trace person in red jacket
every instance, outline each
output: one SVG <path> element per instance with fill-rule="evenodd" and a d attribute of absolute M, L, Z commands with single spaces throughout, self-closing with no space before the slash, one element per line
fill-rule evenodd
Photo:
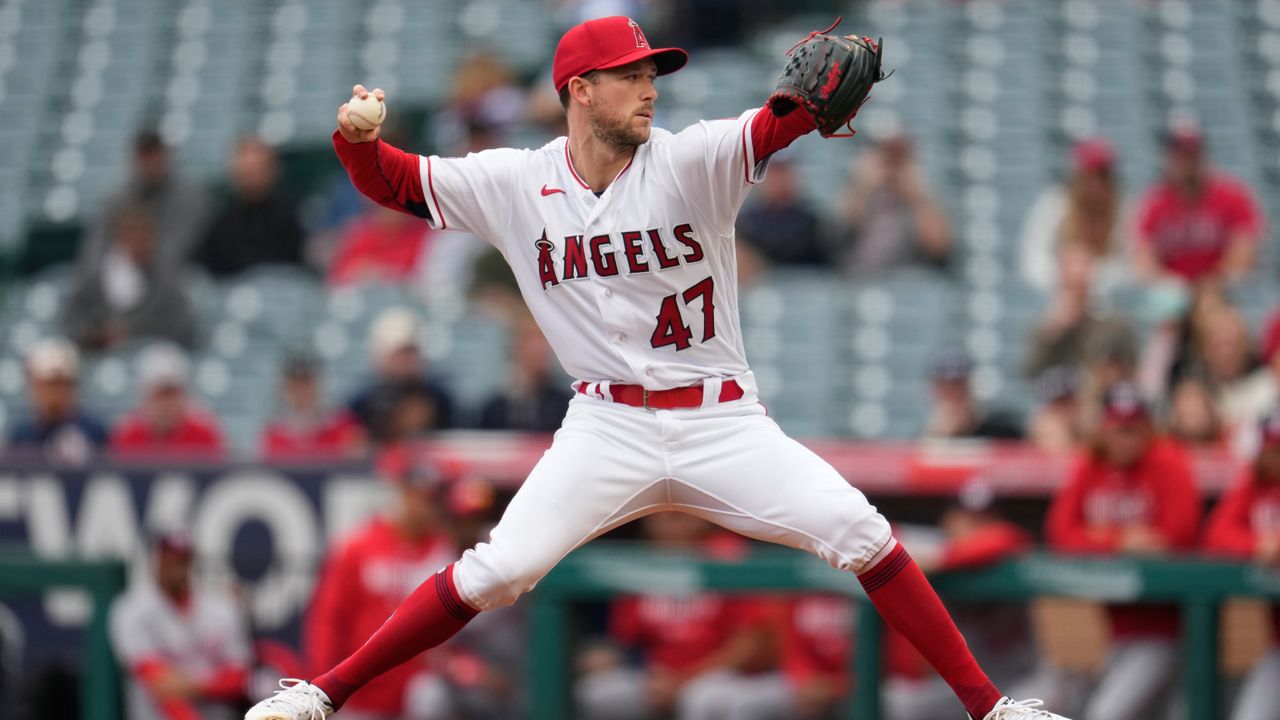
<path fill-rule="evenodd" d="M 1091 444 L 1073 468 L 1067 482 L 1051 504 L 1047 520 L 1047 538 L 1051 548 L 1062 553 L 1158 555 L 1190 549 L 1196 541 L 1201 500 L 1192 478 L 1190 460 L 1177 445 L 1156 435 L 1147 407 L 1135 385 L 1124 381 L 1108 388 L 1103 397 L 1103 417 Z M 1113 641 L 1106 668 L 1084 715 L 1091 720 L 1135 720 L 1152 717 L 1157 707 L 1166 702 L 1178 667 L 1177 639 L 1180 622 L 1175 607 L 1164 605 L 1122 605 L 1109 608 Z"/>
<path fill-rule="evenodd" d="M 410 281 L 418 270 L 428 242 L 433 231 L 427 230 L 411 216 L 370 203 L 362 214 L 349 223 L 344 231 L 337 250 L 329 268 L 328 281 L 331 286 L 337 287 L 367 283 L 383 283 L 398 284 Z"/>
<path fill-rule="evenodd" d="M 801 595 L 788 604 L 783 633 L 781 666 L 791 693 L 791 707 L 784 717 L 802 719 L 836 717 L 853 685 L 848 674 L 854 618 L 853 607 L 847 598 L 827 595 Z M 979 479 L 964 485 L 955 504 L 944 513 L 938 526 L 942 536 L 931 552 L 922 547 L 911 550 L 924 571 L 929 573 L 978 568 L 1003 561 L 1033 547 L 1030 533 L 1006 520 L 993 509 L 996 494 L 988 483 Z M 885 636 L 884 656 L 886 677 L 881 686 L 886 720 L 932 720 L 938 717 L 959 716 L 963 711 L 947 687 L 905 638 L 889 629 Z M 1002 686 L 1018 684 L 1033 670 L 1029 629 L 1025 616 L 1009 612 L 1008 606 L 974 606 L 953 608 L 954 615 L 971 648 Z"/>
<path fill-rule="evenodd" d="M 416 587 L 451 562 L 459 551 L 448 534 L 440 497 L 448 484 L 441 469 L 429 460 L 413 455 L 404 447 L 392 446 L 379 459 L 379 474 L 394 486 L 395 500 L 386 514 L 373 519 L 334 546 L 324 566 L 304 626 L 304 645 L 310 667 L 325 669 L 352 652 L 384 622 Z M 359 720 L 396 720 L 403 717 L 426 718 L 447 717 L 445 690 L 424 655 L 377 678 L 352 696 L 343 709 L 344 716 Z"/>
<path fill-rule="evenodd" d="M 1259 430 L 1261 446 L 1254 460 L 1215 508 L 1209 519 L 1203 548 L 1209 553 L 1240 560 L 1248 560 L 1273 571 L 1280 568 L 1280 409 L 1276 409 L 1262 419 Z M 1273 628 L 1276 634 L 1276 643 L 1250 673 L 1242 687 L 1231 720 L 1273 720 L 1280 705 L 1280 604 L 1273 608 Z"/>
<path fill-rule="evenodd" d="M 1263 234 L 1263 216 L 1249 188 L 1239 180 L 1212 169 L 1207 160 L 1204 140 L 1197 126 L 1176 125 L 1164 136 L 1165 162 L 1163 177 L 1142 198 L 1138 211 L 1138 238 L 1135 254 L 1139 272 L 1150 278 L 1171 277 L 1190 284 L 1210 283 L 1224 284 L 1240 277 L 1252 267 L 1259 239 Z"/>
<path fill-rule="evenodd" d="M 174 344 L 162 343 L 147 347 L 138 357 L 138 384 L 144 394 L 140 405 L 118 422 L 111 435 L 108 448 L 116 458 L 129 460 L 170 459 L 214 461 L 222 459 L 224 452 L 222 434 L 216 420 L 211 414 L 196 406 L 187 391 L 189 363 L 184 352 Z"/>
<path fill-rule="evenodd" d="M 634 720 L 673 717 L 683 720 L 709 720 L 713 718 L 768 719 L 779 717 L 772 708 L 785 707 L 786 689 L 779 674 L 765 671 L 776 665 L 775 647 L 778 605 L 754 596 L 729 596 L 698 592 L 683 594 L 659 593 L 621 597 L 611 604 L 610 637 L 616 646 L 637 652 L 642 660 L 642 669 L 629 668 L 601 647 L 584 655 L 581 663 L 586 671 L 577 686 L 579 716 L 587 720 Z M 643 518 L 645 534 L 655 548 L 676 553 L 689 553 L 724 560 L 739 558 L 746 549 L 740 538 L 717 533 L 708 522 L 686 513 L 662 512 Z"/>
<path fill-rule="evenodd" d="M 260 451 L 264 460 L 275 462 L 316 462 L 359 454 L 365 447 L 363 430 L 349 410 L 328 411 L 322 405 L 322 394 L 317 360 L 311 355 L 297 353 L 287 357 L 282 367 L 281 396 L 281 411 L 264 429 L 260 442 Z"/>

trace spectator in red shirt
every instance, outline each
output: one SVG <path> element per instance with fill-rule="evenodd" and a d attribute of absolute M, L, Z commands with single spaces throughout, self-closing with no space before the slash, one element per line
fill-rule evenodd
<path fill-rule="evenodd" d="M 392 485 L 394 499 L 386 513 L 371 520 L 334 546 L 325 562 L 305 624 L 304 643 L 309 664 L 315 668 L 327 668 L 349 655 L 377 630 L 413 590 L 455 559 L 459 551 L 450 538 L 441 504 L 447 483 L 442 468 L 426 459 L 413 456 L 403 446 L 393 446 L 379 458 L 379 474 Z M 444 688 L 424 655 L 377 678 L 352 696 L 342 711 L 362 720 L 394 720 L 404 717 L 444 717 Z"/>
<path fill-rule="evenodd" d="M 760 599 L 699 593 L 627 596 L 614 601 L 611 610 L 611 636 L 618 646 L 638 651 L 644 660 L 642 671 L 623 666 L 616 656 L 598 648 L 581 659 L 585 672 L 577 687 L 580 717 L 590 720 L 628 720 L 669 716 L 689 720 L 729 717 L 746 720 L 777 717 L 771 709 L 785 705 L 787 692 L 780 675 L 764 671 L 774 666 L 776 606 Z M 666 512 L 646 517 L 644 531 L 655 547 L 670 552 L 726 558 L 740 554 L 742 545 L 734 538 L 719 545 L 707 522 L 686 514 Z"/>
<path fill-rule="evenodd" d="M 328 272 L 329 284 L 334 287 L 369 282 L 404 283 L 411 279 L 418 268 L 429 238 L 429 231 L 412 216 L 384 208 L 370 203 L 364 212 L 349 223 L 343 233 Z"/>
<path fill-rule="evenodd" d="M 1104 392 L 1103 417 L 1090 449 L 1084 452 L 1058 496 L 1052 501 L 1047 520 L 1047 536 L 1051 548 L 1066 553 L 1158 555 L 1189 549 L 1196 539 L 1200 500 L 1192 479 L 1190 461 L 1175 444 L 1156 436 L 1147 408 L 1133 383 L 1118 383 Z M 1112 647 L 1104 673 L 1084 715 L 1092 720 L 1132 720 L 1155 716 L 1166 701 L 1179 664 L 1178 649 L 1179 618 L 1174 606 L 1148 604 L 1109 607 L 1112 630 Z"/>
<path fill-rule="evenodd" d="M 1261 446 L 1253 462 L 1215 508 L 1209 519 L 1204 545 L 1207 552 L 1239 560 L 1246 560 L 1273 571 L 1280 568 L 1280 410 L 1273 410 L 1260 423 Z M 1280 604 L 1273 608 L 1273 627 L 1276 637 L 1271 649 L 1249 674 L 1241 690 L 1231 720 L 1270 720 L 1280 706 Z"/>
<path fill-rule="evenodd" d="M 295 354 L 287 357 L 282 369 L 281 393 L 282 407 L 279 414 L 265 427 L 261 440 L 261 454 L 265 460 L 276 462 L 323 460 L 358 454 L 364 447 L 364 432 L 348 410 L 330 411 L 322 407 L 318 364 L 313 356 L 302 354 Z"/>
<path fill-rule="evenodd" d="M 214 417 L 196 406 L 187 392 L 189 363 L 184 352 L 175 345 L 164 343 L 150 346 L 140 353 L 138 360 L 138 384 L 143 394 L 141 404 L 118 422 L 111 435 L 109 446 L 115 457 L 135 460 L 151 458 L 217 461 L 223 457 L 224 447 L 221 432 Z"/>
<path fill-rule="evenodd" d="M 853 606 L 846 597 L 807 594 L 788 603 L 782 647 L 782 668 L 791 692 L 791 707 L 779 716 L 801 720 L 836 717 L 852 686 L 848 673 L 853 635 Z M 913 548 L 912 552 L 923 569 L 933 572 L 975 568 L 997 563 L 1032 547 L 1030 534 L 993 512 L 995 496 L 990 484 L 978 480 L 965 486 L 954 505 L 941 518 L 942 542 L 931 548 Z M 932 720 L 964 713 L 947 685 L 938 677 L 904 637 L 889 630 L 885 639 L 884 717 L 888 720 Z M 1030 659 L 1029 628 L 1025 616 L 1009 612 L 1008 606 L 971 606 L 952 609 L 966 639 L 1001 686 L 1015 683 L 1035 668 Z"/>
<path fill-rule="evenodd" d="M 1242 181 L 1212 169 L 1207 160 L 1204 140 L 1197 127 L 1179 124 L 1165 135 L 1165 164 L 1162 178 L 1141 200 L 1138 212 L 1138 237 L 1136 256 L 1139 272 L 1150 280 L 1166 275 L 1192 284 L 1229 282 L 1244 274 L 1253 266 L 1256 247 L 1263 230 L 1263 219 L 1253 195 Z"/>

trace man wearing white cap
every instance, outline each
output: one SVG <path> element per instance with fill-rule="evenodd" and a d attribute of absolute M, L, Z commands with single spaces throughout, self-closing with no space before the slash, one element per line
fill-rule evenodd
<path fill-rule="evenodd" d="M 143 395 L 140 405 L 120 421 L 112 432 L 110 447 L 115 456 L 135 459 L 156 457 L 215 460 L 221 458 L 223 451 L 221 432 L 214 417 L 192 405 L 187 392 L 189 362 L 181 349 L 168 342 L 147 347 L 138 357 L 138 385 Z"/>
<path fill-rule="evenodd" d="M 58 464 L 83 464 L 100 451 L 106 440 L 106 429 L 100 421 L 82 412 L 77 399 L 79 360 L 74 344 L 63 338 L 47 338 L 37 343 L 25 359 L 30 401 L 30 416 L 12 429 L 9 439 L 11 454 L 20 457 L 39 457 Z"/>
<path fill-rule="evenodd" d="M 372 438 L 379 440 L 412 436 L 426 430 L 452 427 L 452 399 L 444 387 L 427 374 L 419 340 L 419 322 L 414 312 L 402 307 L 392 307 L 377 315 L 369 334 L 368 345 L 374 376 L 370 383 L 350 400 L 350 409 Z"/>

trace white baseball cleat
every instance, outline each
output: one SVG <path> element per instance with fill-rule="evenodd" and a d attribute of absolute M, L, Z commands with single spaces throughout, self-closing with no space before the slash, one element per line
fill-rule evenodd
<path fill-rule="evenodd" d="M 252 707 L 245 715 L 245 720 L 324 720 L 335 713 L 328 696 L 319 688 L 307 682 L 296 679 L 282 679 L 279 684 L 283 689 Z"/>
<path fill-rule="evenodd" d="M 1069 720 L 1069 719 L 1042 709 L 1043 701 L 1038 699 L 1031 699 L 1016 701 L 1004 696 L 989 713 L 985 716 L 984 720 Z"/>

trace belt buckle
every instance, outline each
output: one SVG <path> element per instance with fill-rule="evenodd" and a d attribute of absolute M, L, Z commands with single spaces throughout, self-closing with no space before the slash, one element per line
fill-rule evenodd
<path fill-rule="evenodd" d="M 644 409 L 651 409 L 649 405 L 649 393 L 647 388 L 642 387 L 642 402 Z"/>

